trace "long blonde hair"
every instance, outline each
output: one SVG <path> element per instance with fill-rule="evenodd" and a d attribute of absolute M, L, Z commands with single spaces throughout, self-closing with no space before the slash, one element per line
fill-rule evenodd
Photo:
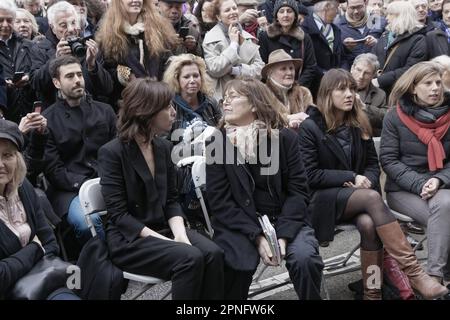
<path fill-rule="evenodd" d="M 417 14 L 415 9 L 411 3 L 407 1 L 396 1 L 390 3 L 387 7 L 386 11 L 386 15 L 391 14 L 395 15 L 397 17 L 387 25 L 386 29 L 392 32 L 398 36 L 407 33 L 411 33 L 424 26 L 418 21 Z"/>
<path fill-rule="evenodd" d="M 337 122 L 336 114 L 337 110 L 332 101 L 332 92 L 336 89 L 341 89 L 350 88 L 355 94 L 357 86 L 355 81 L 350 72 L 343 69 L 331 69 L 325 73 L 320 83 L 317 98 L 317 108 L 320 110 L 324 117 L 326 122 L 328 132 L 333 131 L 339 127 L 340 123 Z M 354 105 L 351 111 L 345 112 L 344 120 L 344 124 L 355 127 L 360 127 L 362 131 L 362 137 L 368 139 L 372 134 L 372 129 L 368 118 L 362 108 L 362 103 L 355 97 Z"/>
<path fill-rule="evenodd" d="M 442 77 L 444 69 L 438 63 L 429 61 L 425 61 L 416 64 L 407 70 L 396 82 L 393 88 L 389 97 L 389 106 L 395 106 L 404 95 L 410 95 L 411 100 L 416 103 L 418 103 L 417 99 L 413 93 L 414 88 L 419 82 L 428 77 L 437 74 Z M 439 101 L 436 106 L 442 105 L 444 99 L 443 94 Z"/>
<path fill-rule="evenodd" d="M 96 39 L 99 44 L 101 50 L 107 59 L 112 59 L 119 62 L 127 56 L 129 48 L 129 44 L 127 35 L 124 31 L 124 27 L 126 20 L 127 13 L 121 0 L 116 0 L 112 2 L 100 23 L 100 28 L 96 35 Z M 175 31 L 169 21 L 160 15 L 158 11 L 155 7 L 152 0 L 143 0 L 143 6 L 140 15 L 145 25 L 144 36 L 145 44 L 151 56 L 159 56 L 163 53 L 171 50 L 177 44 L 177 39 Z"/>

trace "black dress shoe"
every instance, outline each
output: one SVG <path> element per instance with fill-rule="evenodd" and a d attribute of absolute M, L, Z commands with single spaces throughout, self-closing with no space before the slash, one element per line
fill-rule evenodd
<path fill-rule="evenodd" d="M 406 225 L 407 231 L 411 233 L 418 234 L 425 234 L 425 232 L 424 228 L 417 224 L 418 223 L 412 222 L 408 222 Z"/>

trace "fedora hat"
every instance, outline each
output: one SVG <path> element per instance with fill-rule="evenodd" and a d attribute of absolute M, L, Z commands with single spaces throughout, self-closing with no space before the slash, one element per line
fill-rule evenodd
<path fill-rule="evenodd" d="M 269 71 L 271 67 L 277 64 L 285 62 L 293 62 L 295 67 L 296 72 L 302 67 L 303 61 L 302 59 L 295 59 L 290 56 L 285 50 L 281 49 L 278 49 L 271 52 L 268 59 L 268 63 L 264 66 L 261 73 L 262 75 L 262 79 L 266 79 L 268 71 Z"/>

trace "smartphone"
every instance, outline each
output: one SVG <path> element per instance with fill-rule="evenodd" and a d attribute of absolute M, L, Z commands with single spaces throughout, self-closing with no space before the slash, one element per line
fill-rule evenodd
<path fill-rule="evenodd" d="M 186 37 L 189 33 L 189 27 L 181 27 L 180 29 L 179 36 L 184 39 L 186 38 Z"/>
<path fill-rule="evenodd" d="M 35 101 L 33 104 L 33 112 L 38 113 L 40 114 L 42 110 L 42 102 L 40 101 Z"/>
<path fill-rule="evenodd" d="M 367 37 L 364 38 L 355 40 L 352 42 L 358 43 L 365 42 L 367 39 Z"/>
<path fill-rule="evenodd" d="M 21 80 L 22 78 L 25 74 L 24 72 L 15 72 L 13 77 L 12 82 L 15 83 Z"/>
<path fill-rule="evenodd" d="M 265 10 L 262 10 L 258 11 L 258 17 L 261 17 L 265 16 Z"/>
<path fill-rule="evenodd" d="M 233 26 L 238 28 L 240 34 L 242 34 L 243 29 L 241 25 L 241 24 L 236 22 L 236 23 L 233 24 Z"/>

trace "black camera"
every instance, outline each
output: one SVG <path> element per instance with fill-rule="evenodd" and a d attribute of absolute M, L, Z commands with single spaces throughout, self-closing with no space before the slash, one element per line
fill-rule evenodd
<path fill-rule="evenodd" d="M 66 39 L 71 50 L 72 54 L 80 58 L 85 56 L 87 48 L 86 47 L 86 42 L 89 38 L 70 37 L 72 38 L 70 38 Z"/>

